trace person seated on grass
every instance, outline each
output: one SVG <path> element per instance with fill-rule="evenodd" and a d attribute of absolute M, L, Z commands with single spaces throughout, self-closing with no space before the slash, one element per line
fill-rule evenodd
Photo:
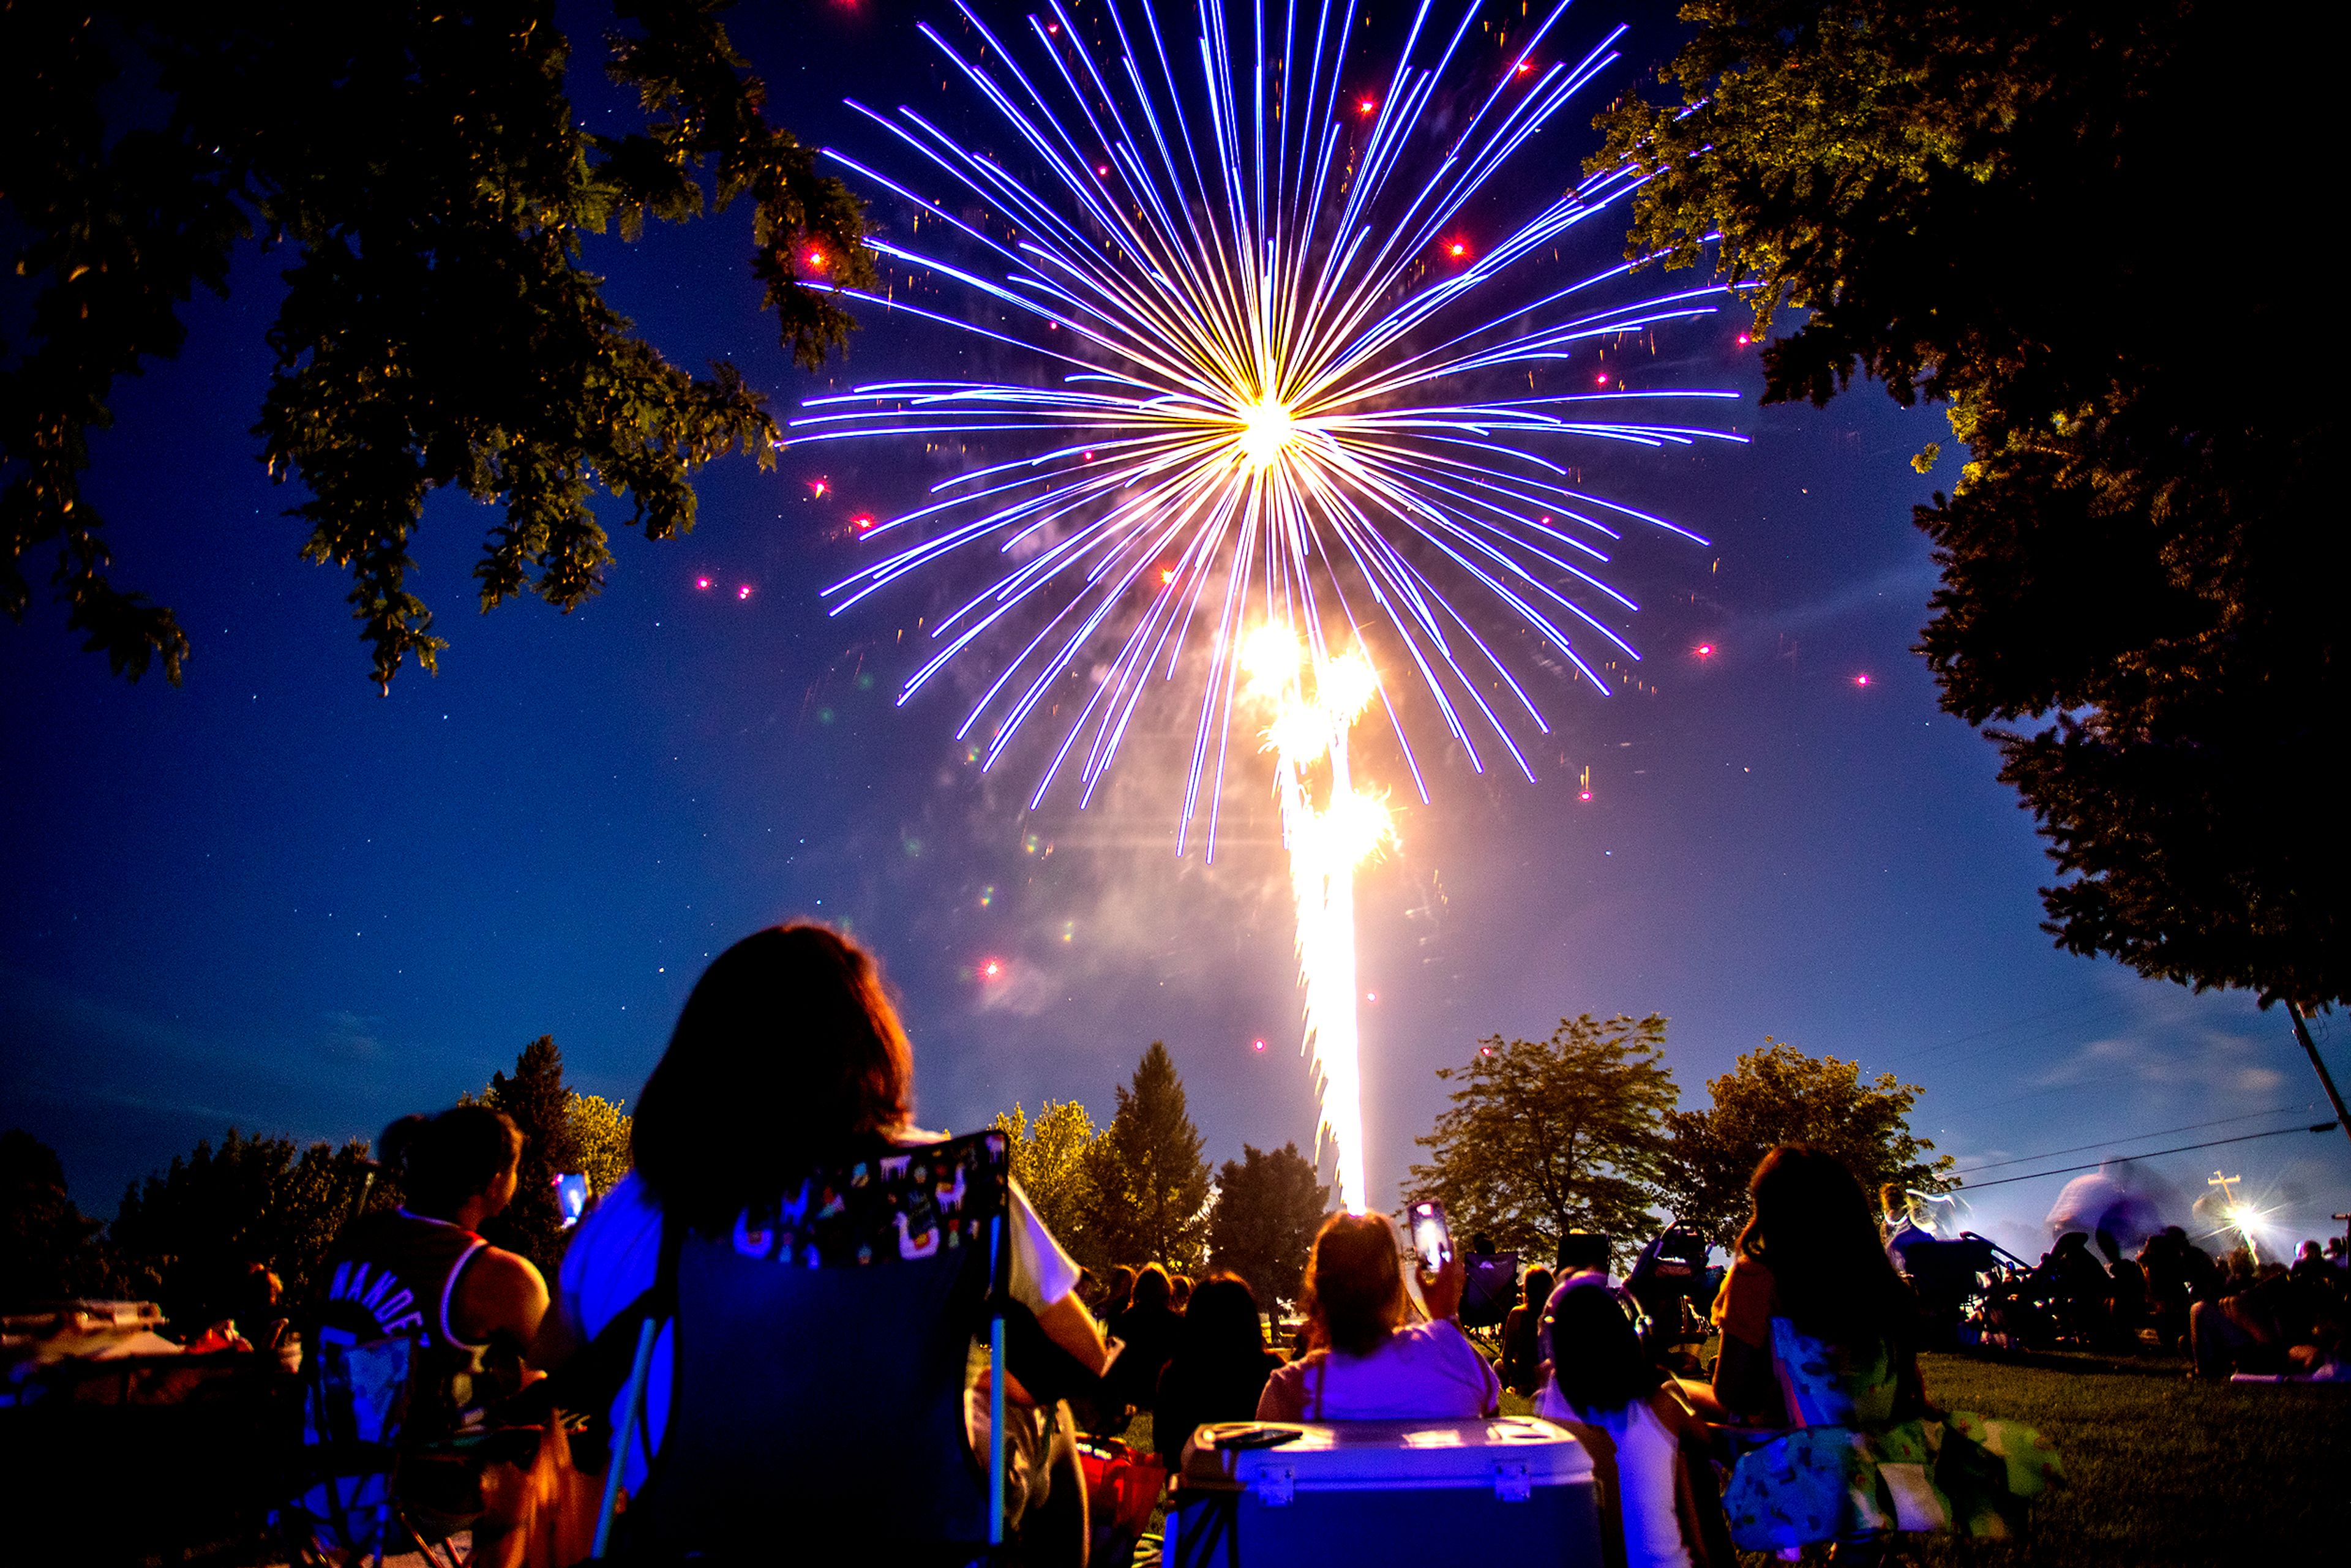
<path fill-rule="evenodd" d="M 1553 1382 L 1543 1389 L 1552 1416 L 1573 1432 L 1593 1460 L 1604 1521 L 1603 1558 L 1608 1568 L 1735 1568 L 1737 1559 L 1728 1533 L 1708 1449 L 1709 1431 L 1678 1385 L 1650 1362 L 1617 1295 L 1602 1285 L 1586 1281 L 1551 1297 L 1544 1313 L 1545 1364 L 1557 1364 Z"/>
<path fill-rule="evenodd" d="M 1529 1270 L 1522 1282 L 1522 1301 L 1507 1312 L 1501 1331 L 1500 1380 L 1505 1387 L 1522 1396 L 1531 1396 L 1540 1385 L 1538 1338 L 1539 1324 L 1552 1295 L 1553 1278 L 1552 1270 L 1538 1266 Z"/>
<path fill-rule="evenodd" d="M 2254 1282 L 2219 1300 L 2196 1301 L 2190 1312 L 2193 1376 L 2222 1381 L 2237 1374 L 2340 1381 L 2347 1376 L 2342 1362 L 2344 1315 L 2333 1290 L 2325 1283 L 2294 1277 L 2273 1264 Z"/>
<path fill-rule="evenodd" d="M 1175 1350 L 1157 1381 L 1153 1435 L 1156 1450 L 1173 1472 L 1190 1433 L 1205 1423 L 1251 1420 L 1269 1376 L 1282 1365 L 1281 1357 L 1265 1346 L 1256 1300 L 1245 1280 L 1228 1270 L 1217 1270 L 1195 1288 L 1176 1337 Z"/>
<path fill-rule="evenodd" d="M 1685 1385 L 1710 1414 L 1790 1431 L 1740 1458 L 1724 1497 L 1734 1540 L 1742 1550 L 1783 1550 L 1834 1541 L 1840 1561 L 1875 1563 L 1892 1531 L 1948 1530 L 1992 1534 L 2009 1530 L 2055 1465 L 2033 1432 L 2008 1424 L 1958 1416 L 1944 1423 L 1939 1449 L 1929 1446 L 1927 1423 L 1943 1418 L 1928 1406 L 1917 1361 L 1917 1308 L 1910 1289 L 1887 1257 L 1861 1186 L 1835 1155 L 1793 1144 L 1767 1154 L 1750 1181 L 1751 1213 L 1735 1245 L 1733 1263 L 1713 1312 L 1722 1342 L 1712 1385 Z M 1989 1448 L 1971 1464 L 1956 1458 L 1966 1447 Z M 1931 1485 L 1925 1469 L 1928 1454 L 1938 1454 Z"/>
<path fill-rule="evenodd" d="M 631 1137 L 634 1167 L 579 1227 L 564 1260 L 549 1339 L 557 1356 L 585 1346 L 655 1285 L 666 1227 L 710 1239 L 728 1235 L 747 1213 L 771 1213 L 816 1170 L 876 1151 L 918 1149 L 941 1139 L 913 1125 L 914 1052 L 872 956 L 838 933 L 814 924 L 762 929 L 723 952 L 698 979 L 635 1108 Z M 1013 1182 L 1008 1228 L 1009 1297 L 1032 1314 L 1043 1338 L 1097 1376 L 1108 1360 L 1097 1323 L 1076 1292 L 1081 1272 Z M 769 1495 L 744 1498 L 739 1514 L 695 1523 L 708 1537 L 695 1547 L 768 1554 L 828 1500 L 794 1494 L 782 1476 Z M 675 1382 L 674 1343 L 696 1329 L 682 1310 L 654 1339 L 638 1436 L 620 1459 L 622 1485 L 637 1497 L 662 1447 Z M 1036 1445 L 1064 1446 L 1063 1424 L 1024 1410 L 1027 1394 L 1008 1377 L 1008 1443 L 1029 1508 L 1047 1500 L 1032 1488 L 1057 1467 Z M 794 1413 L 841 1451 L 870 1454 L 874 1477 L 890 1472 L 893 1410 L 827 1407 Z M 779 1345 L 771 1341 L 738 1345 L 739 1355 L 881 1359 L 903 1353 L 893 1343 Z M 975 1391 L 965 1406 L 984 1421 L 987 1399 Z M 986 1454 L 985 1436 L 970 1435 L 971 1452 Z"/>
<path fill-rule="evenodd" d="M 1382 1213 L 1337 1213 L 1326 1219 L 1313 1243 L 1304 1280 L 1310 1352 L 1270 1375 L 1257 1406 L 1258 1419 L 1275 1421 L 1339 1421 L 1359 1419 L 1468 1419 L 1499 1414 L 1500 1385 L 1490 1364 L 1464 1334 L 1456 1320 L 1468 1275 L 1458 1256 L 1422 1286 L 1429 1320 L 1406 1323 L 1409 1308 L 1395 1223 Z"/>
<path fill-rule="evenodd" d="M 1167 1272 L 1157 1264 L 1149 1264 L 1137 1270 L 1128 1309 L 1120 1318 L 1119 1338 L 1122 1344 L 1107 1381 L 1112 1396 L 1141 1410 L 1154 1407 L 1160 1374 L 1174 1352 L 1183 1319 L 1172 1307 L 1173 1283 Z"/>

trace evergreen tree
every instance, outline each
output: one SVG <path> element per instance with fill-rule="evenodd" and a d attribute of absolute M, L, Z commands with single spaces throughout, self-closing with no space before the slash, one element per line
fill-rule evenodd
<path fill-rule="evenodd" d="M 1933 1144 L 1913 1136 L 1906 1119 L 1919 1090 L 1887 1073 L 1864 1082 L 1857 1062 L 1808 1056 L 1796 1048 L 1767 1038 L 1763 1049 L 1741 1055 L 1733 1071 L 1709 1081 L 1710 1108 L 1667 1113 L 1672 1153 L 1660 1183 L 1665 1201 L 1679 1218 L 1698 1228 L 1719 1245 L 1729 1247 L 1748 1215 L 1748 1183 L 1756 1166 L 1771 1147 L 1785 1142 L 1821 1145 L 1842 1158 L 1874 1199 L 1882 1183 L 1939 1192 L 1957 1182 L 1944 1174 L 1953 1162 L 1949 1155 L 1933 1158 Z"/>
<path fill-rule="evenodd" d="M 511 1118 L 525 1135 L 516 1197 L 510 1207 L 487 1226 L 492 1241 L 531 1260 L 551 1280 L 559 1269 L 567 1240 L 553 1187 L 557 1176 L 583 1170 L 585 1152 L 574 1126 L 574 1102 L 579 1098 L 564 1082 L 561 1052 L 550 1034 L 531 1040 L 517 1056 L 514 1073 L 496 1072 L 481 1100 Z"/>
<path fill-rule="evenodd" d="M 1431 1161 L 1411 1167 L 1407 1197 L 1444 1201 L 1458 1234 L 1486 1232 L 1501 1247 L 1548 1260 L 1561 1235 L 1572 1230 L 1601 1231 L 1624 1244 L 1646 1228 L 1667 1148 L 1662 1120 L 1677 1098 L 1671 1075 L 1662 1061 L 1667 1019 L 1656 1014 L 1636 1021 L 1626 1014 L 1601 1021 L 1588 1014 L 1562 1021 L 1549 1040 L 1487 1039 L 1465 1067 L 1438 1069 L 1439 1079 L 1461 1082 L 1431 1134 L 1415 1142 L 1432 1150 Z"/>
<path fill-rule="evenodd" d="M 1109 1126 L 1087 1151 L 1086 1169 L 1093 1192 L 1086 1226 L 1102 1257 L 1113 1264 L 1160 1263 L 1178 1271 L 1197 1271 L 1204 1259 L 1211 1169 L 1202 1156 L 1202 1138 L 1188 1116 L 1185 1090 L 1164 1042 L 1155 1041 L 1144 1053 L 1130 1085 L 1117 1089 L 1117 1110 Z"/>
<path fill-rule="evenodd" d="M 1331 1205 L 1332 1186 L 1318 1183 L 1316 1168 L 1290 1143 L 1271 1152 L 1243 1145 L 1243 1160 L 1223 1164 L 1208 1230 L 1211 1266 L 1233 1270 L 1249 1282 L 1264 1309 L 1300 1299 L 1303 1270 L 1313 1239 Z"/>
<path fill-rule="evenodd" d="M 1092 1189 L 1087 1155 L 1099 1135 L 1083 1106 L 1078 1103 L 1046 1100 L 1032 1124 L 1019 1103 L 1010 1114 L 998 1113 L 992 1125 L 1008 1135 L 1012 1175 L 1046 1228 L 1081 1266 L 1099 1269 L 1105 1264 L 1088 1222 L 1092 1206 Z"/>

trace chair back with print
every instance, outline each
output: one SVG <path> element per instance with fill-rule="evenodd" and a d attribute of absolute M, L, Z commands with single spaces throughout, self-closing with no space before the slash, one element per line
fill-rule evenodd
<path fill-rule="evenodd" d="M 398 1449 L 409 1415 L 412 1376 L 419 1348 L 413 1337 L 394 1335 L 365 1339 L 329 1328 L 313 1333 L 303 1373 L 302 1492 L 280 1512 L 280 1534 L 329 1553 L 372 1553 L 395 1529 L 393 1487 Z"/>
<path fill-rule="evenodd" d="M 816 1173 L 778 1213 L 739 1215 L 729 1236 L 690 1234 L 675 1240 L 672 1396 L 647 1482 L 619 1520 L 619 1540 L 628 1557 L 736 1556 L 839 1536 L 845 1528 L 875 1552 L 990 1539 L 990 1474 L 967 1438 L 967 1388 L 976 1335 L 983 1334 L 1006 1268 L 1008 1153 L 1003 1134 L 991 1132 L 938 1144 L 875 1151 Z"/>

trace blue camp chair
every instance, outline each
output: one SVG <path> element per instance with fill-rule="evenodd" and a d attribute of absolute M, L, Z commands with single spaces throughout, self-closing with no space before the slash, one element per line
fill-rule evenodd
<path fill-rule="evenodd" d="M 840 1560 L 839 1545 L 866 1561 L 956 1563 L 987 1560 L 1004 1542 L 1004 1305 L 1009 1258 L 1008 1143 L 994 1131 L 941 1144 L 875 1152 L 816 1172 L 776 1213 L 738 1216 L 730 1235 L 667 1234 L 612 1437 L 615 1457 L 646 1442 L 642 1406 L 651 1350 L 663 1321 L 673 1322 L 673 1389 L 665 1426 L 643 1486 L 615 1521 L 620 1462 L 610 1465 L 595 1554 L 635 1560 Z M 972 1345 L 985 1326 L 990 1374 L 990 1452 L 976 1458 L 966 1438 L 965 1403 Z"/>

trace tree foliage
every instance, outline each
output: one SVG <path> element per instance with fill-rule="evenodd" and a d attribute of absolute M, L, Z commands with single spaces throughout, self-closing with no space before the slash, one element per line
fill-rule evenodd
<path fill-rule="evenodd" d="M 102 1222 L 83 1216 L 69 1197 L 63 1169 L 55 1151 L 21 1128 L 0 1133 L 0 1309 L 13 1311 L 41 1302 L 103 1292 L 107 1284 L 107 1270 L 100 1244 Z"/>
<path fill-rule="evenodd" d="M 1314 1236 L 1331 1207 L 1332 1186 L 1317 1182 L 1317 1168 L 1290 1144 L 1269 1152 L 1243 1144 L 1243 1159 L 1222 1165 L 1207 1235 L 1211 1266 L 1233 1270 L 1249 1282 L 1263 1308 L 1300 1300 L 1303 1270 Z"/>
<path fill-rule="evenodd" d="M 525 1135 L 516 1195 L 509 1207 L 484 1227 L 488 1239 L 530 1259 L 551 1280 L 558 1270 L 568 1240 L 553 1185 L 558 1176 L 584 1170 L 590 1151 L 583 1144 L 575 1109 L 580 1097 L 565 1082 L 561 1053 L 551 1034 L 532 1040 L 517 1055 L 514 1073 L 496 1072 L 480 1101 L 511 1118 Z"/>
<path fill-rule="evenodd" d="M 1102 1259 L 1115 1265 L 1156 1262 L 1182 1271 L 1196 1271 L 1204 1260 L 1210 1170 L 1202 1155 L 1202 1138 L 1189 1117 L 1184 1087 L 1164 1042 L 1154 1041 L 1144 1053 L 1130 1084 L 1117 1088 L 1117 1109 L 1109 1125 L 1089 1148 L 1085 1166 L 1094 1198 L 1084 1226 Z"/>
<path fill-rule="evenodd" d="M 1709 1108 L 1669 1113 L 1665 1119 L 1673 1142 L 1662 1185 L 1668 1207 L 1727 1249 L 1748 1217 L 1748 1181 L 1765 1153 L 1781 1143 L 1805 1143 L 1826 1148 L 1844 1161 L 1872 1197 L 1886 1182 L 1935 1193 L 1958 1184 L 1948 1173 L 1952 1156 L 1933 1155 L 1933 1143 L 1913 1136 L 1906 1119 L 1920 1090 L 1886 1073 L 1864 1081 L 1857 1062 L 1814 1057 L 1769 1037 L 1761 1049 L 1741 1055 L 1733 1071 L 1708 1082 Z"/>
<path fill-rule="evenodd" d="M 1101 1256 L 1089 1221 L 1095 1203 L 1088 1156 L 1099 1134 L 1083 1105 L 1076 1102 L 1056 1102 L 1044 1100 L 1032 1124 L 1019 1103 L 1009 1114 L 999 1113 L 992 1124 L 1009 1138 L 1011 1173 L 1046 1228 L 1081 1266 L 1098 1268 L 1108 1260 Z"/>
<path fill-rule="evenodd" d="M 585 241 L 617 226 L 624 239 L 747 196 L 754 209 L 752 267 L 794 358 L 814 368 L 852 326 L 833 292 L 873 281 L 861 204 L 787 131 L 768 122 L 765 87 L 733 47 L 721 20 L 729 0 L 617 0 L 606 73 L 643 108 L 643 128 L 615 136 L 589 131 L 565 89 L 571 47 L 545 0 L 319 7 L 275 0 L 220 7 L 116 0 L 91 6 L 0 5 L 0 186 L 18 277 L 40 279 L 23 348 L 0 347 L 0 604 L 20 619 L 29 603 L 26 554 L 56 550 L 55 589 L 73 629 L 134 680 L 157 659 L 176 684 L 190 644 L 171 610 L 114 586 L 100 518 L 80 491 L 91 430 L 107 425 L 114 379 L 181 350 L 183 307 L 198 286 L 225 297 L 234 255 L 249 240 L 289 254 L 283 298 L 266 337 L 277 364 L 256 431 L 272 477 L 301 482 L 306 557 L 350 573 L 350 602 L 381 684 L 412 658 L 430 672 L 444 643 L 407 581 L 411 537 L 428 496 L 449 487 L 505 509 L 475 570 L 484 610 L 527 591 L 568 612 L 599 591 L 611 553 L 590 502 L 600 489 L 630 498 L 632 522 L 657 539 L 693 527 L 695 469 L 738 446 L 768 464 L 778 431 L 761 397 L 725 363 L 696 379 L 636 336 L 582 265 Z"/>
<path fill-rule="evenodd" d="M 1760 336 L 1782 307 L 1804 314 L 1763 350 L 1767 401 L 1826 401 L 1861 371 L 1903 402 L 1940 401 L 1970 455 L 1952 491 L 1917 511 L 1943 573 L 1920 647 L 1954 716 L 1997 728 L 2004 779 L 2035 814 L 2060 876 L 2043 896 L 2059 946 L 2116 956 L 2148 976 L 2320 1004 L 2345 994 L 2337 929 L 2344 835 L 2308 830 L 2334 814 L 2324 763 L 2346 714 L 2334 594 L 2346 558 L 2326 467 L 2340 449 L 2340 414 L 2273 244 L 2215 212 L 2282 215 L 2306 202 L 2328 91 L 2315 76 L 2325 50 L 2288 50 L 2212 0 L 2080 0 L 2027 8 L 1975 0 L 1694 0 L 1681 13 L 1697 31 L 1668 69 L 1680 102 L 1623 101 L 1603 118 L 1605 164 L 1627 157 L 1649 178 L 1636 196 L 1630 254 L 1688 265 L 1707 255 L 1752 295 Z M 2262 127 L 2257 156 L 2214 113 L 2242 104 Z"/>
<path fill-rule="evenodd" d="M 125 1291 L 136 1298 L 155 1300 L 180 1331 L 192 1332 L 216 1319 L 247 1263 L 265 1263 L 282 1279 L 288 1304 L 307 1301 L 320 1282 L 320 1266 L 344 1224 L 357 1213 L 363 1191 L 371 1208 L 396 1203 L 398 1195 L 381 1183 L 367 1187 L 367 1145 L 356 1138 L 338 1147 L 321 1141 L 301 1148 L 288 1138 L 247 1136 L 231 1128 L 215 1149 L 208 1141 L 128 1190 L 109 1232 Z"/>
<path fill-rule="evenodd" d="M 569 1132 L 580 1164 L 573 1168 L 586 1175 L 591 1193 L 598 1196 L 610 1192 L 632 1167 L 630 1140 L 632 1121 L 620 1103 L 574 1092 L 569 1105 Z"/>
<path fill-rule="evenodd" d="M 1643 1231 L 1662 1176 L 1667 1145 L 1660 1120 L 1677 1100 L 1673 1079 L 1661 1060 L 1667 1021 L 1661 1016 L 1598 1019 L 1588 1014 L 1562 1021 L 1547 1040 L 1486 1039 L 1466 1066 L 1437 1070 L 1439 1079 L 1458 1084 L 1431 1134 L 1415 1141 L 1432 1152 L 1429 1163 L 1412 1166 L 1406 1184 L 1408 1200 L 1441 1199 L 1459 1234 L 1484 1231 L 1500 1247 L 1547 1258 L 1568 1230 L 1597 1231 L 1625 1241 Z"/>

